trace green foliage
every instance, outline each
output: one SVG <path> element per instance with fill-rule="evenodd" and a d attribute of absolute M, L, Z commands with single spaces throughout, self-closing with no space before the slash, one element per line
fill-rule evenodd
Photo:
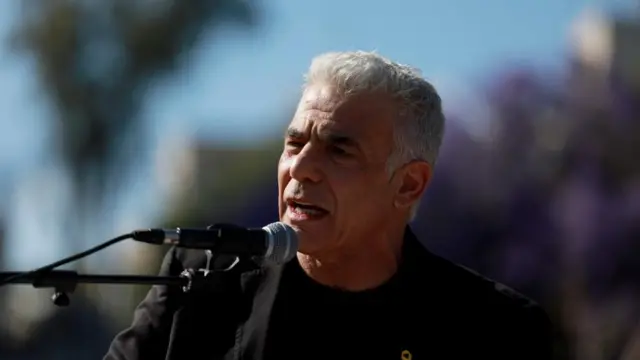
<path fill-rule="evenodd" d="M 114 183 L 122 174 L 124 167 L 131 159 L 131 153 L 126 150 L 122 151 L 123 139 L 141 139 L 138 112 L 146 89 L 154 79 L 176 70 L 189 55 L 200 36 L 206 29 L 227 19 L 239 20 L 244 25 L 255 24 L 255 14 L 246 2 L 198 0 L 183 1 L 177 0 L 148 1 L 138 0 L 113 0 L 91 1 L 61 0 L 33 0 L 24 3 L 24 20 L 17 30 L 14 44 L 35 57 L 40 81 L 57 111 L 57 118 L 52 124 L 55 132 L 56 150 L 70 172 L 81 197 L 92 197 L 95 202 L 99 194 L 110 195 L 103 192 L 105 185 Z"/>

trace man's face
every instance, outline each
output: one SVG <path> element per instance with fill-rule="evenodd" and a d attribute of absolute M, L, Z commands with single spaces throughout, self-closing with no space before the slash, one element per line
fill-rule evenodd
<path fill-rule="evenodd" d="M 347 98 L 336 95 L 329 86 L 318 85 L 310 87 L 305 91 L 285 136 L 285 143 L 278 170 L 280 220 L 294 227 L 298 234 L 300 242 L 299 251 L 309 255 L 317 255 L 339 251 L 357 250 L 360 242 L 384 228 L 394 209 L 394 189 L 386 169 L 387 160 L 393 148 L 393 126 L 398 110 L 393 100 L 385 95 L 358 95 Z"/>

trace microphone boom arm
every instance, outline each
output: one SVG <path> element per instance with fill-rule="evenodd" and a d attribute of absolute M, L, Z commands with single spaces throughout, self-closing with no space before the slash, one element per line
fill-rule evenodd
<path fill-rule="evenodd" d="M 64 307 L 70 305 L 70 300 L 68 295 L 74 292 L 78 284 L 86 284 L 90 283 L 99 284 L 160 285 L 175 286 L 181 286 L 183 291 L 187 292 L 194 288 L 210 283 L 214 276 L 219 271 L 203 269 L 196 271 L 188 269 L 183 271 L 180 276 L 155 276 L 133 275 L 115 275 L 79 274 L 75 271 L 69 270 L 52 270 L 33 272 L 0 272 L 0 281 L 20 275 L 9 283 L 20 284 L 30 284 L 35 288 L 54 288 L 54 293 L 51 299 L 56 306 Z"/>
<path fill-rule="evenodd" d="M 0 272 L 0 287 L 9 284 L 30 284 L 35 288 L 54 288 L 54 294 L 51 299 L 56 306 L 67 306 L 71 303 L 68 294 L 73 293 L 79 283 L 110 284 L 129 284 L 179 286 L 185 294 L 195 289 L 212 288 L 222 285 L 226 285 L 229 274 L 241 260 L 237 255 L 234 262 L 226 268 L 220 269 L 212 269 L 214 254 L 211 249 L 206 249 L 205 253 L 207 257 L 206 268 L 202 269 L 186 269 L 178 276 L 113 275 L 81 274 L 71 270 L 54 270 L 58 267 L 88 256 L 124 240 L 132 238 L 146 242 L 157 243 L 165 238 L 165 232 L 161 230 L 138 231 L 118 236 L 94 247 L 37 269 L 25 272 Z M 276 257 L 269 253 L 274 260 L 283 260 L 290 256 L 293 242 L 293 249 L 298 247 L 293 229 L 281 223 L 275 223 L 263 228 L 263 231 L 268 234 L 272 245 L 281 250 Z M 147 234 L 150 238 L 146 238 Z"/>

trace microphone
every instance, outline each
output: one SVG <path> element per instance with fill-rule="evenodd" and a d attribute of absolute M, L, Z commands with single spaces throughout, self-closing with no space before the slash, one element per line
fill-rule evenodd
<path fill-rule="evenodd" d="M 210 250 L 219 254 L 256 256 L 279 264 L 287 262 L 295 256 L 298 246 L 297 234 L 293 228 L 281 222 L 274 222 L 260 229 L 247 228 L 225 225 L 214 225 L 206 229 L 149 229 L 133 231 L 132 239 L 152 244 L 167 244 L 186 248 Z"/>

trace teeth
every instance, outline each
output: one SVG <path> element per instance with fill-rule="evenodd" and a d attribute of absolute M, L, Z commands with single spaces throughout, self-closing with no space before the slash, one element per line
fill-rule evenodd
<path fill-rule="evenodd" d="M 292 200 L 291 205 L 294 207 L 316 207 L 313 205 L 308 203 L 304 203 L 293 201 Z"/>
<path fill-rule="evenodd" d="M 308 208 L 295 207 L 294 209 L 296 213 L 298 213 L 310 215 L 319 215 L 323 213 L 320 210 Z"/>
<path fill-rule="evenodd" d="M 323 214 L 323 211 L 319 209 L 311 207 L 309 207 L 314 205 L 310 205 L 298 203 L 293 203 L 293 210 L 297 213 L 311 215 L 319 215 Z"/>

